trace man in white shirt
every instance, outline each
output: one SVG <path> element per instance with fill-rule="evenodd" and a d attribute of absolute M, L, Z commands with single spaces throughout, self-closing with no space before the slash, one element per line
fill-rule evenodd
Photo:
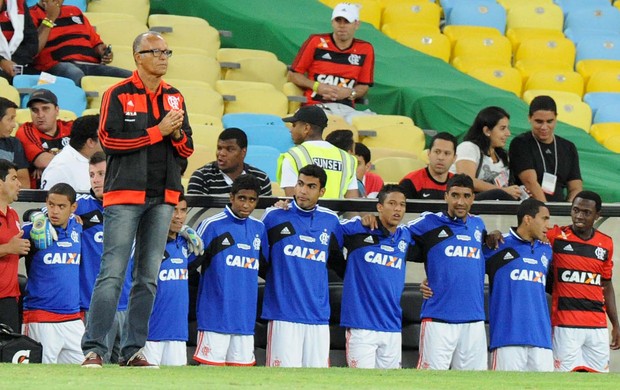
<path fill-rule="evenodd" d="M 41 179 L 41 189 L 48 189 L 58 183 L 66 183 L 72 186 L 76 192 L 89 192 L 90 188 L 89 167 L 89 159 L 94 153 L 102 150 L 97 134 L 99 123 L 99 115 L 89 115 L 78 118 L 74 122 L 71 131 L 69 145 L 63 148 L 62 151 L 55 156 L 43 172 Z"/>

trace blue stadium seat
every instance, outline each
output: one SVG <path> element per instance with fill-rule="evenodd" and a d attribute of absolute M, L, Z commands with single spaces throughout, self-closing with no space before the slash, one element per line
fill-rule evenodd
<path fill-rule="evenodd" d="M 466 3 L 492 4 L 497 3 L 495 0 L 441 0 L 441 6 L 443 10 L 445 19 L 449 19 L 448 18 L 452 10 L 457 4 Z"/>
<path fill-rule="evenodd" d="M 74 85 L 70 86 L 66 85 L 52 84 L 43 84 L 33 87 L 36 89 L 47 89 L 53 92 L 58 97 L 58 104 L 60 109 L 74 112 L 79 117 L 86 108 L 87 102 L 85 92 L 81 88 Z M 29 100 L 29 94 L 26 98 L 26 102 Z"/>
<path fill-rule="evenodd" d="M 562 8 L 562 10 L 565 16 L 572 12 L 587 9 L 605 8 L 612 6 L 609 0 L 586 0 L 588 1 L 580 0 L 555 0 L 555 3 Z"/>
<path fill-rule="evenodd" d="M 593 124 L 598 123 L 616 123 L 620 122 L 620 103 L 613 104 L 607 104 L 598 108 L 595 115 L 593 120 Z"/>
<path fill-rule="evenodd" d="M 498 29 L 504 35 L 506 27 L 506 12 L 504 8 L 494 1 L 482 0 L 477 1 L 454 1 L 454 6 L 446 17 L 446 25 L 467 25 L 491 27 Z"/>
<path fill-rule="evenodd" d="M 609 2 L 607 2 L 607 7 L 603 8 L 589 8 L 572 11 L 566 16 L 564 25 L 565 29 L 592 29 L 604 32 L 612 32 L 620 33 L 620 10 L 611 6 Z"/>
<path fill-rule="evenodd" d="M 607 35 L 605 36 L 591 36 L 581 39 L 578 43 L 576 49 L 576 63 L 584 59 L 599 59 L 620 60 L 620 36 L 615 36 Z"/>
<path fill-rule="evenodd" d="M 620 33 L 616 32 L 597 30 L 599 29 L 583 28 L 568 28 L 564 30 L 564 35 L 569 39 L 575 43 L 577 46 L 581 40 L 585 38 L 601 38 L 606 37 L 615 38 L 620 37 Z"/>
<path fill-rule="evenodd" d="M 284 126 L 284 121 L 283 123 L 282 118 L 276 115 L 266 114 L 240 113 L 230 113 L 232 114 L 227 114 L 222 117 L 222 122 L 225 128 L 235 127 L 243 129 L 248 126 L 263 125 L 280 125 Z"/>
<path fill-rule="evenodd" d="M 263 170 L 269 177 L 271 181 L 276 181 L 277 163 L 280 153 L 276 148 L 269 146 L 249 144 L 244 161 L 248 164 Z"/>
<path fill-rule="evenodd" d="M 19 90 L 20 89 L 25 89 L 36 88 L 38 84 L 39 79 L 40 75 L 18 75 L 14 77 L 12 85 Z M 71 79 L 59 76 L 56 76 L 56 80 L 55 84 L 61 86 L 75 87 L 75 83 Z M 21 99 L 21 107 L 26 107 L 27 102 L 30 94 L 20 91 Z"/>
<path fill-rule="evenodd" d="M 245 126 L 241 128 L 246 132 L 248 139 L 248 145 L 251 146 L 259 145 L 266 146 L 270 146 L 278 150 L 280 153 L 285 152 L 294 146 L 288 127 L 281 125 L 255 125 L 251 126 Z"/>
<path fill-rule="evenodd" d="M 75 6 L 81 9 L 82 12 L 85 12 L 87 7 L 87 1 L 89 0 L 65 0 L 63 4 L 64 5 L 70 5 Z M 27 0 L 26 3 L 28 7 L 32 7 L 38 3 L 38 0 Z"/>
<path fill-rule="evenodd" d="M 585 94 L 583 100 L 591 107 L 593 115 L 596 117 L 599 109 L 605 106 L 610 105 L 620 105 L 620 93 L 608 92 L 594 92 Z"/>

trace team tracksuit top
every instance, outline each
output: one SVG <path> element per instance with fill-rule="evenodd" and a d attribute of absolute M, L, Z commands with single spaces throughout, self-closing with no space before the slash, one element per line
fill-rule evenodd
<path fill-rule="evenodd" d="M 551 245 L 537 240 L 533 242 L 526 241 L 519 237 L 515 230 L 511 229 L 510 233 L 504 234 L 504 243 L 499 245 L 499 249 L 490 249 L 485 246 L 483 251 L 486 262 L 486 267 L 489 278 L 490 291 L 489 306 L 490 338 L 490 349 L 511 346 L 527 346 L 551 349 L 551 324 L 545 289 L 548 270 L 551 265 L 552 254 Z"/>
<path fill-rule="evenodd" d="M 363 226 L 360 217 L 342 223 L 344 245 L 347 251 L 347 264 L 342 295 L 341 318 L 341 327 L 354 328 L 385 332 L 400 332 L 402 328 L 402 310 L 400 302 L 405 283 L 406 269 L 405 264 L 409 247 L 413 242 L 411 235 L 404 225 L 399 226 L 393 235 L 382 226 L 378 229 L 371 230 Z"/>
<path fill-rule="evenodd" d="M 268 208 L 263 216 L 270 243 L 270 267 L 267 273 L 262 314 L 262 319 L 284 321 L 314 325 L 324 325 L 329 323 L 330 313 L 327 263 L 330 250 L 338 251 L 342 244 L 342 232 L 337 215 L 327 208 L 316 206 L 310 210 L 302 210 L 293 200 L 288 210 Z"/>
<path fill-rule="evenodd" d="M 265 225 L 254 217 L 242 218 L 236 217 L 228 205 L 223 211 L 201 222 L 197 230 L 205 245 L 202 267 L 202 274 L 199 285 L 197 312 L 198 330 L 228 334 L 253 335 L 256 321 L 259 263 L 266 261 L 269 249 Z"/>
<path fill-rule="evenodd" d="M 482 239 L 485 233 L 485 225 L 481 218 L 469 214 L 464 222 L 461 218 L 454 218 L 442 212 L 436 213 L 424 212 L 420 217 L 408 223 L 408 228 L 422 253 L 429 285 L 433 292 L 433 296 L 422 303 L 421 318 L 450 323 L 463 323 L 481 321 L 485 321 L 484 302 L 484 287 L 485 265 L 484 258 L 482 254 Z"/>

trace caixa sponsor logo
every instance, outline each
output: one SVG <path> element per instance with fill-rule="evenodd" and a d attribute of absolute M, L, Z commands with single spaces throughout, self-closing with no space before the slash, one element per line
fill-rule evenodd
<path fill-rule="evenodd" d="M 13 355 L 12 359 L 12 363 L 17 364 L 29 364 L 29 362 L 30 354 L 31 350 L 19 350 Z"/>

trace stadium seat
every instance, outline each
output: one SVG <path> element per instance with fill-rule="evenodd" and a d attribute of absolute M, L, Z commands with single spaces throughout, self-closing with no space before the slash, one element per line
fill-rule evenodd
<path fill-rule="evenodd" d="M 360 9 L 360 20 L 370 24 L 377 29 L 380 29 L 381 27 L 382 12 L 384 7 L 380 0 L 355 0 L 350 3 L 357 4 Z M 340 0 L 319 0 L 328 6 L 333 9 L 337 4 L 343 2 Z"/>
<path fill-rule="evenodd" d="M 289 100 L 288 105 L 288 113 L 291 114 L 295 112 L 300 108 L 301 104 L 307 100 L 304 96 L 303 90 L 293 83 L 292 82 L 288 82 L 283 85 L 282 92 L 286 95 L 288 100 Z"/>
<path fill-rule="evenodd" d="M 578 73 L 572 72 L 540 71 L 532 74 L 526 83 L 524 90 L 539 89 L 544 89 L 562 91 L 574 93 L 580 96 L 583 96 L 584 84 L 582 76 Z"/>
<path fill-rule="evenodd" d="M 239 68 L 226 69 L 224 80 L 252 81 L 265 82 L 272 84 L 276 89 L 281 90 L 287 81 L 287 76 L 288 70 L 286 65 L 277 59 L 265 58 L 242 58 L 237 61 Z"/>
<path fill-rule="evenodd" d="M 616 37 L 608 35 L 601 36 L 589 36 L 582 39 L 577 43 L 576 50 L 576 63 L 585 59 L 597 59 L 620 60 L 620 36 Z"/>
<path fill-rule="evenodd" d="M 87 108 L 82 112 L 81 116 L 92 115 L 99 115 L 100 113 L 100 109 L 98 108 Z"/>
<path fill-rule="evenodd" d="M 194 172 L 208 163 L 215 160 L 215 156 L 216 146 L 210 146 L 194 142 L 194 151 L 188 159 L 187 167 L 183 175 L 184 178 L 189 179 Z M 187 191 L 187 187 L 185 184 L 185 188 Z"/>
<path fill-rule="evenodd" d="M 58 97 L 58 106 L 62 109 L 72 111 L 77 117 L 85 110 L 87 103 L 85 93 L 83 89 L 74 85 L 74 86 L 54 84 L 42 84 L 34 87 L 34 89 L 47 89 L 53 92 Z"/>
<path fill-rule="evenodd" d="M 512 7 L 520 5 L 535 5 L 552 4 L 554 0 L 497 0 L 498 3 L 503 6 L 506 10 L 507 12 Z"/>
<path fill-rule="evenodd" d="M 531 4 L 522 4 L 511 7 L 507 14 L 507 28 L 511 29 L 520 28 L 540 28 L 542 27 L 562 31 L 564 19 L 562 11 L 560 7 L 554 4 L 541 4 L 537 5 Z"/>
<path fill-rule="evenodd" d="M 273 181 L 271 182 L 272 196 L 279 197 L 286 197 L 285 192 L 280 186 L 277 182 Z"/>
<path fill-rule="evenodd" d="M 135 61 L 133 55 L 133 50 L 130 43 L 125 45 L 114 45 L 112 49 L 114 57 L 111 65 L 132 71 L 136 69 Z"/>
<path fill-rule="evenodd" d="M 398 40 L 397 37 L 401 36 L 405 36 L 411 32 L 422 33 L 428 33 L 432 34 L 441 32 L 439 26 L 429 25 L 431 24 L 405 23 L 390 23 L 382 25 L 381 30 L 384 34 L 393 39 Z"/>
<path fill-rule="evenodd" d="M 217 142 L 219 135 L 223 130 L 223 128 L 215 125 L 201 125 L 197 124 L 192 126 L 192 138 L 195 145 L 203 145 L 209 148 L 214 151 L 216 150 Z"/>
<path fill-rule="evenodd" d="M 603 107 L 610 104 L 616 105 L 620 105 L 620 93 L 614 93 L 596 92 L 594 93 L 586 93 L 583 99 L 591 108 L 594 116 L 595 116 L 599 108 Z"/>
<path fill-rule="evenodd" d="M 469 72 L 479 68 L 500 67 L 508 66 L 505 59 L 485 58 L 487 57 L 480 58 L 473 56 L 471 57 L 457 57 L 452 60 L 452 64 L 455 68 L 464 73 L 469 73 Z"/>
<path fill-rule="evenodd" d="M 612 39 L 617 39 L 620 35 L 620 33 L 587 28 L 575 29 L 577 28 L 568 28 L 564 30 L 565 37 L 573 41 L 577 46 L 583 39 L 590 38 L 595 38 L 602 39 L 608 37 Z"/>
<path fill-rule="evenodd" d="M 202 27 L 211 25 L 205 19 L 198 17 L 181 15 L 161 14 L 152 14 L 148 16 L 147 25 L 151 28 L 171 28 L 174 30 L 183 30 L 184 33 L 189 33 L 194 26 L 199 29 Z"/>
<path fill-rule="evenodd" d="M 602 144 L 610 137 L 620 135 L 620 123 L 597 123 L 592 125 L 590 130 L 590 134 L 598 143 Z"/>
<path fill-rule="evenodd" d="M 150 0 L 133 0 L 129 1 L 125 0 L 89 0 L 87 8 L 87 12 L 119 12 L 120 9 L 125 13 L 133 15 L 142 23 L 146 23 L 150 8 Z"/>
<path fill-rule="evenodd" d="M 328 125 L 323 131 L 323 140 L 332 132 L 336 130 L 348 129 L 352 131 L 354 140 L 357 142 L 359 139 L 357 128 L 353 125 L 348 123 L 342 116 L 327 114 L 328 121 Z"/>
<path fill-rule="evenodd" d="M 99 22 L 96 29 L 102 40 L 107 44 L 111 44 L 114 51 L 114 46 L 131 46 L 135 38 L 139 35 L 148 31 L 148 28 L 144 22 L 135 21 L 130 19 L 125 19 L 123 20 L 108 20 Z"/>
<path fill-rule="evenodd" d="M 265 125 L 268 126 L 285 126 L 285 124 L 280 116 L 267 114 L 233 113 L 235 114 L 227 114 L 222 117 L 222 122 L 225 128 L 235 127 L 243 129 L 247 126 Z"/>
<path fill-rule="evenodd" d="M 222 120 L 221 117 L 206 114 L 196 113 L 192 111 L 188 111 L 188 116 L 190 125 L 205 125 L 214 126 L 219 128 L 223 128 Z"/>
<path fill-rule="evenodd" d="M 134 15 L 129 14 L 125 13 L 113 12 L 85 12 L 84 14 L 92 26 L 93 26 L 97 29 L 98 24 L 112 20 L 128 20 L 133 23 L 139 22 Z"/>
<path fill-rule="evenodd" d="M 525 103 L 529 105 L 535 97 L 543 95 L 552 97 L 556 102 L 571 103 L 573 104 L 582 102 L 582 99 L 580 95 L 574 93 L 568 92 L 549 90 L 529 90 L 524 92 L 522 98 Z"/>
<path fill-rule="evenodd" d="M 187 47 L 206 51 L 209 56 L 215 58 L 220 47 L 220 32 L 210 25 L 205 19 L 194 17 L 186 17 L 178 16 L 174 18 L 163 17 L 169 15 L 158 15 L 158 17 L 151 20 L 153 24 L 149 23 L 149 29 L 160 32 L 166 41 L 169 47 L 174 50 L 183 47 Z M 158 24 L 168 22 L 163 26 Z"/>
<path fill-rule="evenodd" d="M 358 132 L 370 130 L 374 131 L 376 135 L 360 137 L 360 141 L 368 147 L 376 147 L 389 148 L 409 151 L 417 155 L 421 153 L 425 146 L 425 136 L 423 130 L 416 126 L 407 124 L 389 124 L 391 125 L 378 126 L 368 129 L 358 129 Z"/>
<path fill-rule="evenodd" d="M 585 59 L 578 62 L 575 67 L 577 72 L 581 74 L 584 79 L 586 85 L 592 75 L 593 74 L 599 71 L 609 71 L 620 70 L 620 60 L 605 60 L 589 59 Z"/>
<path fill-rule="evenodd" d="M 415 32 L 411 32 L 401 36 L 394 37 L 395 40 L 403 45 L 414 49 L 426 54 L 440 59 L 446 62 L 448 62 L 450 58 L 451 45 L 449 39 L 444 35 L 438 32 L 433 33 Z"/>
<path fill-rule="evenodd" d="M 620 69 L 616 71 L 599 71 L 593 74 L 590 78 L 587 84 L 586 89 L 586 93 L 597 92 L 620 92 Z"/>
<path fill-rule="evenodd" d="M 197 54 L 175 54 L 169 60 L 166 78 L 171 78 L 191 80 L 204 82 L 214 87 L 216 81 L 221 78 L 221 72 L 219 63 L 214 57 Z"/>
<path fill-rule="evenodd" d="M 410 117 L 406 116 L 398 115 L 369 115 L 367 116 L 356 116 L 352 118 L 352 125 L 356 127 L 359 130 L 366 130 L 387 125 L 414 125 L 413 121 Z"/>
<path fill-rule="evenodd" d="M 216 91 L 206 83 L 195 82 L 194 85 L 183 85 L 173 80 L 169 80 L 170 84 L 180 90 L 184 98 L 188 112 L 193 113 L 213 116 L 218 118 L 222 117 L 224 110 L 224 102 L 221 94 Z M 191 83 L 190 79 L 184 81 Z"/>
<path fill-rule="evenodd" d="M 265 145 L 259 145 L 249 142 L 244 162 L 258 168 L 267 174 L 272 182 L 276 180 L 278 158 L 281 151 L 273 147 Z"/>
<path fill-rule="evenodd" d="M 385 183 L 399 183 L 402 178 L 412 171 L 425 167 L 426 163 L 416 158 L 398 157 L 384 157 L 373 160 L 373 167 L 372 171 L 377 174 L 383 179 Z"/>
<path fill-rule="evenodd" d="M 225 113 L 236 113 L 243 112 L 272 114 L 282 116 L 286 115 L 288 111 L 288 100 L 284 93 L 278 90 L 270 84 L 257 82 L 241 81 L 220 80 L 215 83 L 215 88 L 219 93 L 223 95 L 225 102 Z"/>
<path fill-rule="evenodd" d="M 30 109 L 26 108 L 18 108 L 16 111 L 16 117 L 15 119 L 18 126 L 26 122 L 32 121 L 32 117 L 31 114 Z M 65 121 L 69 121 L 77 119 L 79 117 L 72 111 L 60 109 L 58 114 L 58 118 Z M 93 113 L 83 113 L 87 111 L 86 109 L 80 116 L 87 115 L 91 115 L 98 114 L 98 111 Z"/>
<path fill-rule="evenodd" d="M 592 122 L 592 112 L 590 107 L 586 103 L 580 102 L 564 102 L 560 100 L 556 100 L 556 103 L 558 112 L 557 119 L 561 121 L 581 129 L 587 132 L 589 132 Z"/>
<path fill-rule="evenodd" d="M 270 146 L 278 150 L 278 154 L 285 152 L 294 146 L 289 129 L 283 122 L 282 124 L 266 125 L 247 125 L 240 128 L 245 131 L 248 137 L 248 145 L 257 145 Z"/>
<path fill-rule="evenodd" d="M 369 148 L 371 152 L 371 161 L 387 157 L 403 157 L 413 159 L 418 159 L 422 160 L 421 158 L 412 152 L 398 149 L 385 148 L 377 147 Z M 424 153 L 421 154 L 424 155 Z"/>
<path fill-rule="evenodd" d="M 28 101 L 29 91 L 27 90 L 34 88 L 38 85 L 42 85 L 47 83 L 39 84 L 40 79 L 40 75 L 18 75 L 13 78 L 12 85 L 16 88 L 22 97 L 21 100 L 21 106 L 26 107 Z M 75 83 L 71 79 L 59 76 L 55 76 L 55 84 L 62 86 L 74 87 Z"/>
<path fill-rule="evenodd" d="M 603 144 L 603 146 L 612 151 L 616 153 L 620 153 L 620 135 L 616 135 L 609 137 Z"/>
<path fill-rule="evenodd" d="M 564 27 L 572 29 L 593 29 L 602 32 L 620 33 L 620 10 L 611 6 L 608 2 L 606 7 L 588 8 L 577 10 L 573 10 L 567 14 Z"/>
<path fill-rule="evenodd" d="M 429 2 L 419 2 L 421 3 L 409 4 L 395 4 L 387 6 L 383 11 L 382 24 L 397 23 L 405 23 L 428 24 L 435 26 L 439 26 L 441 13 L 441 9 L 437 4 Z"/>
<path fill-rule="evenodd" d="M 460 25 L 479 26 L 496 28 L 503 35 L 506 28 L 506 13 L 503 7 L 498 4 L 494 1 L 483 1 L 454 1 L 454 6 L 446 14 L 446 25 Z"/>
<path fill-rule="evenodd" d="M 565 15 L 572 13 L 570 12 L 578 11 L 586 9 L 599 9 L 610 8 L 611 4 L 609 0 L 586 0 L 588 1 L 580 0 L 555 0 L 556 4 L 561 7 Z"/>
<path fill-rule="evenodd" d="M 122 78 L 102 76 L 84 76 L 81 81 L 82 89 L 86 92 L 87 96 L 87 108 L 100 108 L 104 92 L 110 87 L 115 84 L 123 80 Z"/>
<path fill-rule="evenodd" d="M 485 38 L 497 36 L 502 35 L 496 28 L 490 27 L 479 26 L 457 25 L 446 25 L 443 30 L 443 34 L 447 36 L 451 42 L 453 48 L 458 39 L 463 38 Z"/>
<path fill-rule="evenodd" d="M 480 60 L 487 59 L 491 60 L 495 63 L 500 63 L 509 66 L 511 65 L 512 52 L 512 47 L 508 39 L 503 36 L 497 36 L 491 37 L 462 38 L 457 41 L 453 49 L 452 60 L 456 58 L 465 58 L 472 57 Z"/>
<path fill-rule="evenodd" d="M 518 97 L 520 97 L 523 86 L 521 75 L 518 70 L 506 65 L 504 66 L 490 67 L 478 67 L 470 70 L 466 73 L 475 78 L 490 85 L 513 93 Z"/>
<path fill-rule="evenodd" d="M 573 66 L 575 62 L 575 46 L 572 41 L 566 38 L 553 38 L 549 39 L 545 38 L 535 38 L 522 41 L 515 55 L 515 61 L 530 59 L 537 60 L 550 58 L 556 62 L 563 63 L 569 66 Z"/>
<path fill-rule="evenodd" d="M 537 72 L 543 71 L 564 72 L 571 72 L 573 68 L 572 64 L 568 64 L 565 62 L 557 62 L 553 59 L 544 59 L 532 58 L 534 59 L 519 60 L 514 64 L 514 68 L 518 70 L 521 74 L 524 87 L 531 75 Z"/>
<path fill-rule="evenodd" d="M 620 123 L 620 103 L 618 104 L 609 104 L 599 108 L 598 109 L 595 116 L 594 115 L 593 123 L 608 123 L 613 122 Z"/>
<path fill-rule="evenodd" d="M 511 28 L 506 31 L 506 37 L 511 41 L 513 48 L 513 53 L 516 53 L 519 47 L 520 43 L 526 40 L 533 39 L 560 39 L 565 37 L 562 31 L 550 29 L 542 28 Z"/>

